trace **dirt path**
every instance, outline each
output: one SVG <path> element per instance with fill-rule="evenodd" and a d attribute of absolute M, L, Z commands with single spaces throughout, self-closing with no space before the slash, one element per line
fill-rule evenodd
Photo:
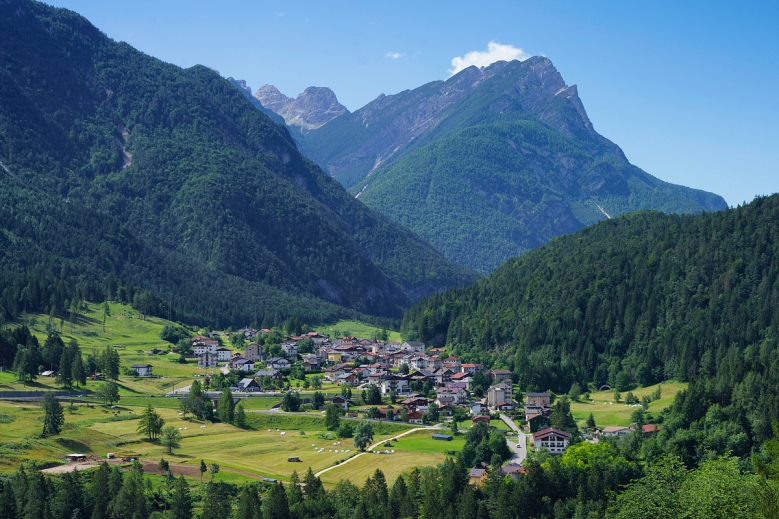
<path fill-rule="evenodd" d="M 89 462 L 87 463 L 76 463 L 57 466 L 42 470 L 41 472 L 51 474 L 59 474 L 82 470 L 86 470 L 98 467 L 101 462 Z M 174 476 L 182 475 L 196 478 L 200 478 L 199 461 L 197 465 L 179 464 L 169 463 L 170 469 Z M 159 474 L 158 463 L 150 460 L 146 460 L 141 462 L 144 472 L 150 474 Z M 240 474 L 257 479 L 262 479 L 262 476 L 243 470 L 220 466 L 220 472 L 228 472 Z"/>
<path fill-rule="evenodd" d="M 365 454 L 386 442 L 391 440 L 385 439 L 371 446 L 363 452 L 359 453 L 336 465 L 323 469 L 315 474 L 316 477 L 320 477 L 324 473 L 335 468 L 340 467 Z M 440 428 L 440 425 L 429 427 L 424 427 L 411 429 L 398 435 L 394 435 L 393 438 L 399 438 L 415 432 L 428 430 L 426 431 L 436 430 Z"/>

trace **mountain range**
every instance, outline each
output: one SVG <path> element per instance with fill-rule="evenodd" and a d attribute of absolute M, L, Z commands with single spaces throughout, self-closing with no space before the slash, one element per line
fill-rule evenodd
<path fill-rule="evenodd" d="M 418 233 L 452 261 L 486 274 L 509 258 L 525 252 L 558 236 L 627 212 L 648 209 L 679 213 L 723 210 L 728 206 L 720 196 L 658 180 L 629 162 L 619 147 L 596 132 L 574 85 L 568 86 L 548 58 L 534 57 L 524 61 L 499 61 L 485 68 L 469 67 L 445 81 L 437 81 L 393 95 L 382 95 L 353 113 L 347 111 L 328 88 L 310 88 L 293 101 L 268 84 L 254 94 L 261 104 L 283 116 L 303 153 L 337 179 L 364 203 Z"/>
<path fill-rule="evenodd" d="M 0 208 L 3 239 L 10 245 L 0 253 L 4 313 L 12 316 L 25 292 L 25 304 L 47 312 L 78 296 L 56 288 L 61 282 L 84 297 L 112 278 L 151 291 L 183 317 L 221 325 L 294 316 L 310 322 L 347 315 L 398 317 L 412 301 L 443 288 L 463 285 L 476 279 L 475 273 L 449 262 L 422 239 L 351 197 L 340 184 L 300 154 L 285 125 L 275 122 L 215 71 L 200 65 L 184 70 L 144 54 L 123 43 L 113 41 L 77 13 L 28 0 L 1 0 L 0 5 L 0 175 L 0 196 L 9 202 Z"/>

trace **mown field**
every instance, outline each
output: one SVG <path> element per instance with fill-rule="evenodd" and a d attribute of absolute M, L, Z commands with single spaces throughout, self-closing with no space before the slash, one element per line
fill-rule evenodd
<path fill-rule="evenodd" d="M 245 430 L 226 424 L 184 420 L 175 408 L 156 404 L 171 404 L 176 399 L 148 398 L 144 402 L 152 402 L 167 424 L 181 429 L 181 446 L 170 456 L 157 441 L 150 441 L 140 436 L 136 431 L 143 406 L 122 403 L 114 408 L 90 407 L 80 402 L 72 407 L 64 403 L 66 425 L 59 436 L 41 439 L 42 411 L 36 402 L 20 403 L 0 401 L 0 471 L 13 471 L 21 462 L 32 461 L 48 466 L 61 463 L 67 453 L 80 453 L 105 458 L 108 452 L 138 454 L 150 471 L 163 456 L 172 464 L 174 472 L 194 476 L 201 458 L 208 464 L 215 462 L 221 466 L 226 478 L 233 479 L 270 477 L 287 481 L 293 472 L 304 473 L 309 467 L 316 472 L 345 460 L 359 452 L 351 439 L 326 439 L 324 418 L 294 414 L 248 414 L 248 420 L 253 429 Z M 432 433 L 420 433 L 401 438 L 394 446 L 396 455 L 385 455 L 379 463 L 390 479 L 412 468 L 441 463 L 447 452 L 459 450 L 464 442 L 460 437 L 452 442 L 437 442 L 429 438 Z M 359 484 L 378 466 L 372 458 L 380 455 L 370 454 L 356 461 L 326 473 L 325 483 L 328 487 L 345 477 Z M 402 424 L 374 423 L 374 442 L 385 441 L 413 427 Z M 301 463 L 287 461 L 292 456 L 300 457 Z"/>
<path fill-rule="evenodd" d="M 409 471 L 415 467 L 434 466 L 444 461 L 447 455 L 452 456 L 464 446 L 465 440 L 463 435 L 459 435 L 451 441 L 432 440 L 433 431 L 419 431 L 400 438 L 389 447 L 379 447 L 380 450 L 394 450 L 393 454 L 365 454 L 346 464 L 330 470 L 321 475 L 321 479 L 326 486 L 334 486 L 340 479 L 349 479 L 356 484 L 361 484 L 379 468 L 381 469 L 387 479 L 388 483 L 393 482 L 399 475 Z"/>
<path fill-rule="evenodd" d="M 333 337 L 336 333 L 340 336 L 348 335 L 360 338 L 372 339 L 380 329 L 371 325 L 356 321 L 347 320 L 343 320 L 334 324 L 330 324 L 315 326 L 314 328 L 318 333 L 327 334 Z M 402 340 L 399 332 L 387 330 L 389 333 L 388 342 L 399 342 Z"/>
<path fill-rule="evenodd" d="M 590 401 L 571 402 L 571 411 L 575 419 L 582 424 L 592 412 L 596 423 L 600 427 L 611 425 L 629 426 L 631 422 L 631 415 L 638 408 L 627 406 L 624 402 L 627 392 L 621 394 L 622 402 L 618 403 L 614 400 L 614 391 L 603 391 L 590 394 Z M 661 383 L 661 398 L 650 403 L 648 412 L 657 415 L 662 409 L 671 405 L 676 393 L 687 388 L 687 383 L 671 382 Z M 650 395 L 656 391 L 657 385 L 632 390 L 633 394 L 640 399 L 645 395 Z"/>

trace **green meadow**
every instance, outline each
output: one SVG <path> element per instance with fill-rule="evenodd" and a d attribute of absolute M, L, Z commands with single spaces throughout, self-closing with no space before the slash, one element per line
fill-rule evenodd
<path fill-rule="evenodd" d="M 590 393 L 590 401 L 571 402 L 571 411 L 575 419 L 582 424 L 592 412 L 597 426 L 601 427 L 610 425 L 629 426 L 631 422 L 631 416 L 637 408 L 625 405 L 626 392 L 621 394 L 621 402 L 616 402 L 613 390 Z M 648 412 L 656 416 L 662 409 L 671 405 L 677 392 L 687 389 L 687 383 L 671 382 L 661 383 L 661 398 L 649 404 Z M 657 390 L 658 384 L 632 390 L 633 394 L 640 400 L 642 396 L 650 395 Z"/>

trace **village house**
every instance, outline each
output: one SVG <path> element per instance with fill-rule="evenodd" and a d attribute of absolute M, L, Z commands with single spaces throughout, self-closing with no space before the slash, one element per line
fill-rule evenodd
<path fill-rule="evenodd" d="M 355 387 L 360 384 L 360 378 L 353 372 L 348 372 L 350 373 L 345 373 L 338 375 L 335 379 L 336 384 L 341 385 L 348 385 L 352 387 Z"/>
<path fill-rule="evenodd" d="M 450 369 L 456 373 L 460 371 L 461 364 L 461 360 L 457 357 L 449 357 L 443 360 L 443 366 Z"/>
<path fill-rule="evenodd" d="M 255 364 L 254 361 L 249 360 L 245 358 L 237 358 L 232 361 L 232 365 L 233 369 L 240 371 L 249 372 L 254 372 L 255 368 Z"/>
<path fill-rule="evenodd" d="M 493 382 L 501 382 L 505 380 L 511 381 L 512 374 L 511 371 L 502 369 L 495 369 L 488 372 L 488 375 Z"/>
<path fill-rule="evenodd" d="M 532 438 L 536 449 L 544 448 L 554 455 L 559 454 L 563 454 L 567 448 L 569 444 L 571 436 L 569 433 L 553 428 L 547 428 L 533 434 Z"/>
<path fill-rule="evenodd" d="M 388 395 L 393 391 L 400 395 L 409 394 L 409 377 L 406 375 L 388 374 L 381 377 L 380 386 L 382 395 Z"/>
<path fill-rule="evenodd" d="M 197 368 L 204 369 L 213 368 L 217 366 L 218 362 L 217 363 L 216 351 L 213 352 L 207 351 L 202 353 L 197 356 Z"/>
<path fill-rule="evenodd" d="M 320 359 L 315 355 L 306 355 L 303 360 L 302 365 L 305 371 L 315 371 L 319 369 L 320 365 Z"/>
<path fill-rule="evenodd" d="M 500 405 L 511 404 L 512 402 L 512 387 L 510 383 L 502 382 L 489 388 L 487 394 L 487 404 L 492 407 L 496 407 Z"/>
<path fill-rule="evenodd" d="M 344 354 L 345 353 L 333 350 L 328 352 L 326 358 L 327 358 L 327 362 L 332 363 L 339 363 L 343 362 L 344 358 Z"/>
<path fill-rule="evenodd" d="M 642 426 L 642 432 L 643 436 L 647 437 L 650 436 L 656 432 L 660 431 L 660 427 L 654 424 L 646 424 Z"/>
<path fill-rule="evenodd" d="M 297 342 L 283 342 L 281 345 L 281 349 L 284 351 L 286 358 L 293 362 L 297 359 L 298 351 L 298 347 Z"/>
<path fill-rule="evenodd" d="M 601 431 L 601 436 L 605 436 L 620 437 L 627 435 L 633 432 L 632 428 L 620 426 L 607 426 Z"/>
<path fill-rule="evenodd" d="M 267 365 L 275 369 L 285 369 L 291 366 L 290 362 L 286 358 L 280 357 L 275 357 L 267 360 Z"/>
<path fill-rule="evenodd" d="M 263 357 L 262 345 L 254 343 L 247 346 L 244 356 L 247 359 L 255 362 L 262 361 Z"/>
<path fill-rule="evenodd" d="M 435 378 L 435 383 L 441 386 L 446 384 L 450 382 L 451 378 L 454 373 L 450 369 L 446 368 L 439 368 L 432 373 L 434 380 Z"/>
<path fill-rule="evenodd" d="M 347 372 L 348 365 L 344 364 L 336 364 L 338 365 L 331 366 L 324 369 L 325 379 L 329 381 L 335 381 L 338 376 L 342 375 Z"/>
<path fill-rule="evenodd" d="M 399 403 L 404 406 L 411 412 L 415 410 L 427 411 L 429 403 L 427 399 L 421 396 L 417 395 L 410 396 L 404 400 Z"/>
<path fill-rule="evenodd" d="M 281 382 L 283 380 L 283 376 L 278 370 L 274 369 L 265 369 L 263 370 L 259 370 L 254 373 L 254 378 L 261 381 L 263 378 L 268 377 L 273 381 L 277 382 Z"/>
<path fill-rule="evenodd" d="M 409 351 L 413 352 L 424 353 L 425 347 L 424 343 L 416 341 L 405 341 L 400 346 L 400 351 Z"/>
<path fill-rule="evenodd" d="M 414 411 L 408 413 L 408 423 L 420 425 L 424 423 L 424 418 L 427 414 L 418 410 Z"/>
<path fill-rule="evenodd" d="M 348 411 L 349 410 L 350 400 L 344 396 L 338 395 L 333 398 L 332 403 L 333 404 L 338 406 L 342 408 L 346 411 Z"/>
<path fill-rule="evenodd" d="M 138 376 L 150 376 L 152 373 L 152 366 L 149 364 L 132 364 L 132 368 Z"/>
<path fill-rule="evenodd" d="M 527 473 L 527 469 L 517 464 L 509 463 L 509 464 L 502 466 L 501 469 L 504 475 L 509 476 L 514 480 L 518 480 L 520 475 Z"/>
<path fill-rule="evenodd" d="M 545 392 L 541 393 L 526 393 L 525 398 L 525 405 L 532 407 L 541 407 L 550 406 L 551 401 L 551 397 L 550 393 Z"/>
<path fill-rule="evenodd" d="M 478 371 L 483 371 L 483 364 L 477 364 L 467 363 L 465 364 L 461 364 L 460 368 L 462 372 L 468 373 L 472 375 Z"/>
<path fill-rule="evenodd" d="M 470 404 L 470 411 L 472 416 L 476 416 L 486 414 L 489 412 L 487 405 L 482 401 L 475 401 Z"/>
<path fill-rule="evenodd" d="M 482 468 L 472 468 L 469 473 L 469 484 L 476 485 L 474 486 L 480 487 L 486 482 L 488 474 L 486 469 Z"/>
<path fill-rule="evenodd" d="M 232 352 L 230 349 L 222 347 L 223 348 L 219 348 L 216 350 L 217 356 L 217 361 L 222 362 L 230 361 L 232 356 Z"/>
<path fill-rule="evenodd" d="M 218 341 L 206 340 L 205 339 L 197 342 L 193 342 L 193 352 L 196 356 L 207 352 L 209 353 L 216 354 L 219 347 Z"/>
<path fill-rule="evenodd" d="M 437 398 L 445 395 L 453 397 L 453 404 L 458 405 L 466 403 L 468 396 L 465 390 L 460 388 L 453 388 L 445 387 L 437 390 Z"/>
<path fill-rule="evenodd" d="M 483 423 L 487 425 L 489 425 L 490 421 L 490 417 L 487 415 L 474 415 L 471 420 L 473 425 L 477 424 L 478 423 Z"/>
<path fill-rule="evenodd" d="M 245 378 L 238 382 L 237 387 L 239 392 L 255 392 L 260 390 L 260 384 L 253 378 Z"/>

